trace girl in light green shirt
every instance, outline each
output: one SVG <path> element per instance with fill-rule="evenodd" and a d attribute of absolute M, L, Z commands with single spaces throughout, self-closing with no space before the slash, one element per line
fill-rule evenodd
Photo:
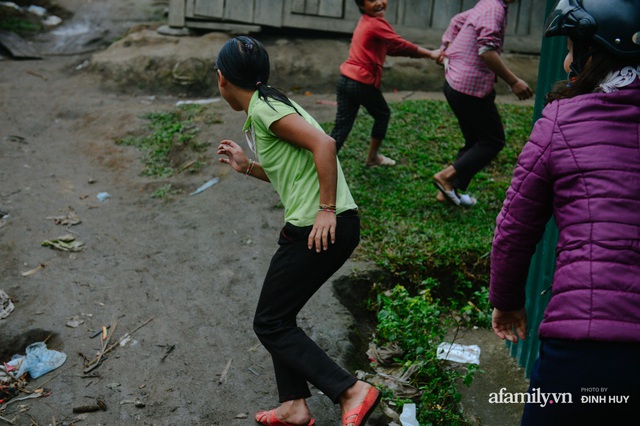
<path fill-rule="evenodd" d="M 341 405 L 343 426 L 362 426 L 380 400 L 380 391 L 368 383 L 359 380 L 339 366 L 297 326 L 296 315 L 311 297 L 345 262 L 359 243 L 360 225 L 357 209 L 337 158 L 335 141 L 325 133 L 311 116 L 282 92 L 268 85 L 270 67 L 268 53 L 256 39 L 242 36 L 229 40 L 220 51 L 216 63 L 219 92 L 233 109 L 248 114 L 244 127 L 248 144 L 260 161 L 251 160 L 235 141 L 222 140 L 218 149 L 221 162 L 229 165 L 238 172 L 272 184 L 278 193 L 285 208 L 285 225 L 281 230 L 278 249 L 271 261 L 263 286 L 254 318 L 254 329 L 261 342 L 272 356 L 280 403 L 276 409 L 257 412 L 255 420 L 264 425 L 298 425 L 313 426 L 315 422 L 306 403 L 310 393 L 308 383 L 312 383 L 333 401 Z"/>

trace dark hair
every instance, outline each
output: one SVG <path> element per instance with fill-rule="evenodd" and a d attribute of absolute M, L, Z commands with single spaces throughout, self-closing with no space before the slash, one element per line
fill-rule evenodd
<path fill-rule="evenodd" d="M 354 0 L 359 9 L 360 13 L 363 14 L 365 13 L 364 8 L 364 4 L 365 0 Z"/>
<path fill-rule="evenodd" d="M 238 36 L 226 42 L 218 54 L 215 67 L 233 84 L 244 89 L 257 90 L 260 98 L 275 110 L 269 102 L 270 97 L 286 104 L 297 110 L 283 91 L 268 85 L 270 74 L 270 63 L 268 53 L 262 44 L 256 39 L 246 36 Z"/>
<path fill-rule="evenodd" d="M 621 69 L 627 66 L 640 66 L 640 58 L 621 58 L 600 47 L 594 47 L 590 53 L 590 61 L 586 62 L 583 71 L 570 81 L 566 80 L 557 83 L 545 97 L 547 103 L 555 100 L 574 97 L 584 94 L 593 93 L 611 71 Z"/>

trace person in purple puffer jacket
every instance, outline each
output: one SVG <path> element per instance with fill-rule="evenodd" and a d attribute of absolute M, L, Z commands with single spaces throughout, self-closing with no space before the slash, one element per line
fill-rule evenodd
<path fill-rule="evenodd" d="M 568 36 L 569 53 L 564 63 L 570 82 L 547 96 L 549 101 L 522 152 L 496 226 L 491 256 L 490 300 L 493 306 L 492 327 L 498 337 L 514 342 L 526 338 L 525 286 L 531 259 L 548 221 L 553 215 L 559 230 L 551 298 L 538 332 L 541 341 L 540 354 L 532 370 L 528 396 L 521 425 L 579 425 L 606 424 L 615 425 L 638 424 L 637 409 L 640 402 L 640 370 L 636 365 L 640 357 L 640 0 L 560 0 L 549 17 L 545 36 Z"/>

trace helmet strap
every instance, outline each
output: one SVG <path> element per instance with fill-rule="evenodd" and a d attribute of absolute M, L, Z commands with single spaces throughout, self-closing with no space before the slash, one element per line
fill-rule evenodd
<path fill-rule="evenodd" d="M 573 43 L 573 61 L 570 66 L 570 71 L 568 76 L 568 80 L 571 81 L 576 77 L 583 71 L 586 64 L 593 52 L 591 46 L 587 43 L 583 41 L 572 39 Z"/>

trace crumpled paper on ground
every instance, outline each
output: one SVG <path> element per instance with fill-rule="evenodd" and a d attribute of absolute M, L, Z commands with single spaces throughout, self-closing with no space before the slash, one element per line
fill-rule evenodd
<path fill-rule="evenodd" d="M 3 319 L 9 316 L 10 313 L 14 310 L 14 306 L 9 296 L 2 290 L 0 290 L 0 319 Z"/>
<path fill-rule="evenodd" d="M 401 358 L 404 352 L 401 347 L 397 344 L 393 343 L 385 347 L 381 348 L 378 347 L 372 343 L 370 343 L 369 348 L 367 352 L 369 359 L 381 365 L 387 366 L 398 365 L 397 359 Z"/>
<path fill-rule="evenodd" d="M 46 217 L 47 220 L 53 220 L 56 225 L 71 226 L 81 223 L 81 219 L 73 210 L 66 215 L 52 216 Z"/>
<path fill-rule="evenodd" d="M 405 399 L 417 400 L 422 393 L 418 388 L 410 384 L 413 377 L 420 368 L 420 364 L 414 364 L 406 368 L 395 360 L 402 357 L 403 353 L 402 349 L 397 344 L 393 344 L 380 348 L 371 343 L 367 354 L 374 363 L 375 374 L 358 371 L 357 375 L 359 379 L 368 381 L 370 383 L 383 386 L 393 392 L 395 396 Z"/>

